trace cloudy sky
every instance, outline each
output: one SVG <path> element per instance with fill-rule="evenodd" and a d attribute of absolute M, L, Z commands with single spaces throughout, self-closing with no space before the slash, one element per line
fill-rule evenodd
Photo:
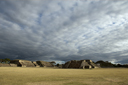
<path fill-rule="evenodd" d="M 128 0 L 0 0 L 0 58 L 21 59 L 31 60 L 33 61 L 40 60 L 53 61 L 51 60 L 60 61 L 78 60 L 85 59 L 90 59 L 94 61 L 100 60 L 109 61 L 116 63 L 128 63 Z"/>

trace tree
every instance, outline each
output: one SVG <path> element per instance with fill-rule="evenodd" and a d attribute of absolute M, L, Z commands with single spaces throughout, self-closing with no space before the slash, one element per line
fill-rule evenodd
<path fill-rule="evenodd" d="M 0 62 L 3 63 L 9 63 L 10 61 L 10 59 L 6 58 L 4 59 L 0 59 Z"/>
<path fill-rule="evenodd" d="M 0 63 L 2 63 L 3 59 L 0 59 Z"/>
<path fill-rule="evenodd" d="M 97 61 L 96 64 L 100 64 L 101 67 L 114 67 L 114 64 L 110 63 L 112 62 L 105 61 L 99 60 L 101 61 Z"/>
<path fill-rule="evenodd" d="M 52 61 L 50 62 L 53 66 L 57 63 L 55 61 Z"/>
<path fill-rule="evenodd" d="M 61 65 L 59 63 L 55 66 L 59 67 Z"/>
<path fill-rule="evenodd" d="M 11 60 L 7 58 L 3 59 L 6 61 L 10 61 Z"/>

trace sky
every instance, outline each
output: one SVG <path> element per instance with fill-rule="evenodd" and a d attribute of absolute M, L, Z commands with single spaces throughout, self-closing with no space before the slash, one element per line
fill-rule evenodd
<path fill-rule="evenodd" d="M 61 63 L 65 61 L 75 60 L 90 59 L 94 61 L 102 60 L 107 61 L 114 63 L 121 63 L 123 64 L 128 63 L 128 0 L 0 0 L 0 59 L 6 58 L 13 59 L 19 59 L 35 61 L 37 60 L 52 61 L 60 62 Z"/>

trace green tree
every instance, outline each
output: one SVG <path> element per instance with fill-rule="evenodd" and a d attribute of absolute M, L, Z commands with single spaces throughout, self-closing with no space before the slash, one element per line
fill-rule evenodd
<path fill-rule="evenodd" d="M 0 59 L 0 63 L 2 63 L 3 59 Z"/>
<path fill-rule="evenodd" d="M 96 62 L 96 64 L 100 64 L 101 67 L 114 67 L 114 63 L 113 65 L 111 62 L 99 60 L 99 61 Z"/>
<path fill-rule="evenodd" d="M 9 63 L 10 61 L 10 59 L 6 58 L 1 60 L 3 61 L 1 62 L 5 63 Z"/>

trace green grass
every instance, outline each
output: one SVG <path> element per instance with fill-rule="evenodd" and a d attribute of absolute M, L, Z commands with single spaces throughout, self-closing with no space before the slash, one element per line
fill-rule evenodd
<path fill-rule="evenodd" d="M 63 69 L 45 68 L 34 68 L 16 67 L 0 67 L 0 85 L 128 85 L 128 69 L 124 68 L 109 68 L 91 69 Z"/>

